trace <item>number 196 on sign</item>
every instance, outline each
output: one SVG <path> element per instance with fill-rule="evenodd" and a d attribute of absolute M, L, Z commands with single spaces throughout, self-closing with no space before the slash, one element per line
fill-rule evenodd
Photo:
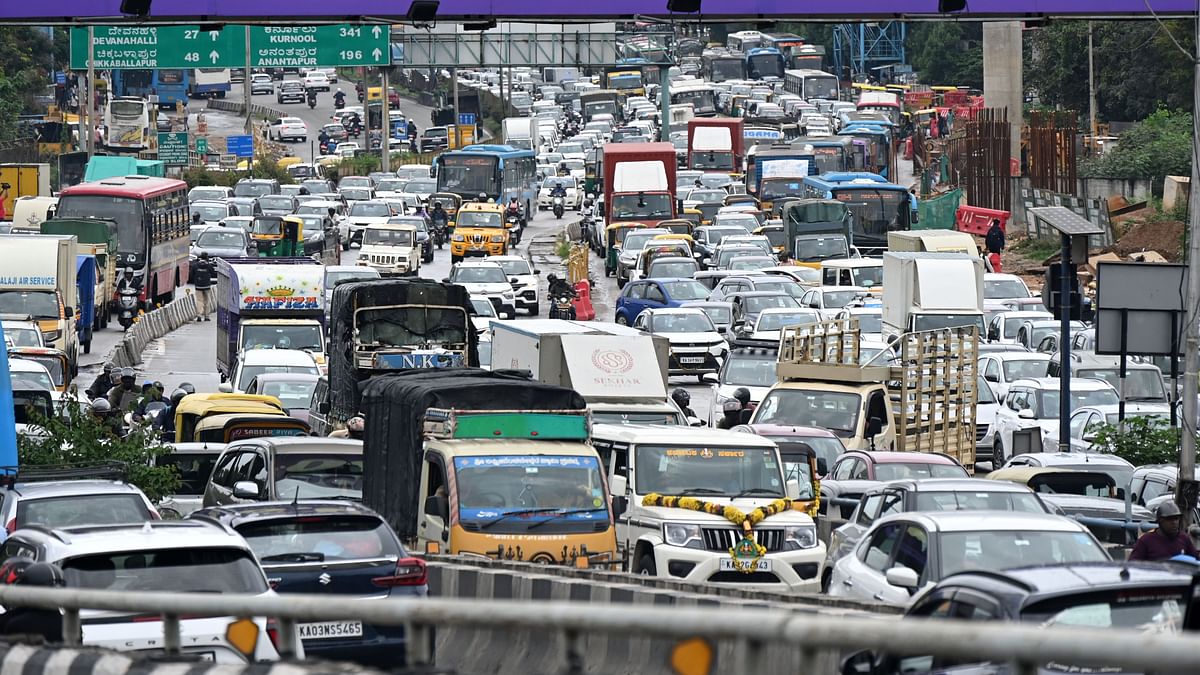
<path fill-rule="evenodd" d="M 344 50 L 339 52 L 341 59 L 349 61 L 359 61 L 363 59 L 363 52 L 360 50 Z"/>

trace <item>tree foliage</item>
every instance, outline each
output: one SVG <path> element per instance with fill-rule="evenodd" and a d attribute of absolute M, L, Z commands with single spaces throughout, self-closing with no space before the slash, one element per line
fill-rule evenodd
<path fill-rule="evenodd" d="M 1152 178 L 1157 185 L 1165 175 L 1190 175 L 1193 119 L 1190 113 L 1159 109 L 1129 130 L 1121 134 L 1117 146 L 1100 157 L 1082 164 L 1081 171 L 1082 175 L 1114 178 Z"/>
<path fill-rule="evenodd" d="M 966 86 L 979 89 L 983 86 L 982 24 L 978 22 L 928 22 L 908 25 L 907 48 L 909 59 L 923 82 L 934 85 Z"/>
<path fill-rule="evenodd" d="M 155 432 L 142 425 L 135 425 L 126 437 L 118 437 L 112 434 L 108 427 L 76 405 L 68 405 L 62 415 L 46 419 L 36 419 L 35 424 L 46 432 L 44 436 L 18 435 L 18 459 L 20 467 L 92 464 L 116 461 L 125 463 L 128 468 L 128 482 L 140 488 L 153 503 L 177 490 L 180 477 L 173 466 L 153 466 L 153 459 L 170 452 L 170 447 L 160 443 Z"/>
<path fill-rule="evenodd" d="M 1160 107 L 1175 110 L 1190 110 L 1192 106 L 1192 63 L 1174 44 L 1172 37 L 1190 54 L 1194 49 L 1192 27 L 1186 22 L 1168 21 L 1161 25 L 1153 21 L 1094 21 L 1093 27 L 1093 53 L 1098 116 L 1101 120 L 1132 121 L 1143 119 Z M 1025 32 L 1025 55 L 1024 80 L 1026 88 L 1036 92 L 1041 103 L 1087 114 L 1089 109 L 1088 86 L 1088 21 L 1054 21 L 1036 30 Z"/>
<path fill-rule="evenodd" d="M 1166 421 L 1159 418 L 1132 415 L 1119 424 L 1103 424 L 1088 430 L 1088 434 L 1093 434 L 1093 442 L 1097 448 L 1123 458 L 1135 466 L 1150 464 L 1175 464 L 1178 458 L 1180 437 L 1179 429 L 1170 427 Z"/>
<path fill-rule="evenodd" d="M 0 139 L 10 139 L 18 136 L 17 119 L 22 112 L 33 110 L 36 96 L 49 81 L 49 71 L 53 49 L 52 44 L 43 33 L 30 26 L 0 26 Z"/>

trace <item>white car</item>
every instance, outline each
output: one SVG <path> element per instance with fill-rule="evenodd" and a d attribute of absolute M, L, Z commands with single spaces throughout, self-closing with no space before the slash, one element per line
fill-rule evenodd
<path fill-rule="evenodd" d="M 357 201 L 350 208 L 347 216 L 339 226 L 343 250 L 347 250 L 353 242 L 363 244 L 363 232 L 369 225 L 384 224 L 395 215 L 392 208 L 384 201 Z"/>
<path fill-rule="evenodd" d="M 540 311 L 538 276 L 541 270 L 535 270 L 527 259 L 521 256 L 514 255 L 488 256 L 486 262 L 493 262 L 499 265 L 508 277 L 513 289 L 516 308 L 528 310 L 530 316 L 537 316 Z"/>
<path fill-rule="evenodd" d="M 1056 378 L 1042 377 L 1013 381 L 997 413 L 990 432 L 993 438 L 993 461 L 997 463 L 1016 453 L 1014 446 L 1014 431 L 1032 429 L 1038 430 L 1043 450 L 1051 451 L 1058 446 L 1060 381 Z M 1101 380 L 1074 377 L 1071 382 L 1071 411 L 1083 407 L 1119 403 L 1119 394 L 1111 385 Z"/>
<path fill-rule="evenodd" d="M 737 337 L 752 340 L 778 343 L 784 327 L 820 322 L 822 318 L 819 311 L 809 308 L 768 308 L 762 310 L 758 315 L 753 325 L 744 325 L 741 334 Z"/>
<path fill-rule="evenodd" d="M 269 127 L 269 136 L 272 138 L 281 142 L 289 140 L 301 142 L 306 142 L 308 138 L 308 129 L 306 123 L 299 118 L 293 117 L 285 117 L 274 120 Z"/>
<path fill-rule="evenodd" d="M 984 300 L 999 300 L 1013 298 L 1028 298 L 1032 296 L 1025 282 L 1018 275 L 997 273 L 984 273 Z"/>
<path fill-rule="evenodd" d="M 727 355 L 718 373 L 704 376 L 704 380 L 711 384 L 711 401 L 708 420 L 710 428 L 716 428 L 717 423 L 722 419 L 724 403 L 735 400 L 734 392 L 743 387 L 750 392 L 750 402 L 758 404 L 777 381 L 776 370 L 778 358 L 777 353 L 774 349 L 751 347 L 735 347 Z"/>
<path fill-rule="evenodd" d="M 875 521 L 851 552 L 834 563 L 828 586 L 830 596 L 904 606 L 908 605 L 925 590 L 951 574 L 971 570 L 998 571 L 1011 568 L 1068 563 L 1107 562 L 1111 557 L 1084 526 L 1069 518 L 1045 513 L 942 511 L 938 512 L 910 512 L 887 515 Z"/>
<path fill-rule="evenodd" d="M 357 264 L 375 269 L 383 276 L 396 275 L 416 275 L 419 271 L 421 259 L 421 247 L 417 240 L 416 226 L 407 224 L 395 224 L 386 222 L 369 224 L 362 233 L 361 247 Z"/>
<path fill-rule="evenodd" d="M 23 320 L 5 319 L 3 323 L 3 330 L 6 342 L 11 342 L 10 347 L 29 347 L 42 348 L 46 346 L 44 336 L 36 322 Z"/>
<path fill-rule="evenodd" d="M 1011 383 L 1022 379 L 1046 377 L 1051 355 L 1040 352 L 995 352 L 978 357 L 978 370 L 990 385 L 997 398 L 1003 400 L 1007 394 Z"/>
<path fill-rule="evenodd" d="M 216 226 L 233 214 L 230 205 L 224 201 L 208 200 L 198 200 L 193 202 L 189 205 L 190 223 L 195 224 L 195 216 L 200 214 L 200 222 L 207 226 Z"/>
<path fill-rule="evenodd" d="M 869 289 L 861 287 L 849 286 L 822 286 L 809 289 L 801 299 L 799 304 L 818 310 L 824 319 L 832 319 L 844 306 L 858 298 L 869 295 Z"/>
<path fill-rule="evenodd" d="M 493 320 L 498 320 L 499 318 L 494 305 L 486 297 L 477 295 L 470 295 L 470 301 L 474 310 L 474 314 L 471 319 L 474 328 L 479 335 L 481 339 L 486 335 L 490 339 L 491 333 L 490 326 Z"/>
<path fill-rule="evenodd" d="M 855 306 L 845 307 L 834 315 L 834 319 L 854 319 L 858 322 L 860 338 L 865 341 L 884 341 L 882 326 L 882 307 L 876 304 L 868 306 Z"/>
<path fill-rule="evenodd" d="M 504 314 L 509 318 L 515 318 L 515 294 L 508 276 L 499 264 L 485 260 L 456 263 L 452 268 L 449 276 L 444 281 L 462 286 L 471 294 L 486 298 L 496 307 L 497 313 Z"/>
<path fill-rule="evenodd" d="M 333 153 L 338 157 L 343 159 L 357 156 L 362 150 L 361 146 L 356 142 L 339 142 Z"/>
<path fill-rule="evenodd" d="M 643 310 L 635 319 L 632 327 L 650 334 L 666 337 L 670 344 L 670 351 L 668 371 L 669 375 L 697 375 L 702 383 L 705 373 L 717 373 L 728 352 L 728 345 L 706 314 L 699 309 L 689 308 L 655 308 Z"/>
<path fill-rule="evenodd" d="M 988 323 L 986 339 L 990 342 L 996 342 L 1006 344 L 1018 344 L 1017 338 L 1018 330 L 1025 321 L 1051 320 L 1055 317 L 1051 313 L 1040 311 L 999 311 L 992 315 Z"/>
<path fill-rule="evenodd" d="M 560 184 L 565 188 L 564 207 L 567 209 L 578 210 L 582 203 L 582 191 L 578 188 L 576 178 L 569 176 L 546 177 L 538 193 L 537 202 L 539 210 L 550 210 L 553 205 L 553 199 L 551 193 L 555 185 Z"/>
<path fill-rule="evenodd" d="M 303 82 L 306 89 L 314 89 L 327 92 L 330 91 L 330 81 L 328 76 L 324 71 L 314 70 L 304 74 Z"/>
<path fill-rule="evenodd" d="M 1078 408 L 1072 414 L 1070 420 L 1070 443 L 1072 452 L 1102 452 L 1103 448 L 1094 448 L 1093 438 L 1097 427 L 1106 424 L 1117 424 L 1119 420 L 1119 405 L 1108 404 Z M 1161 403 L 1149 403 L 1127 402 L 1125 406 L 1125 418 L 1141 417 L 1154 418 L 1166 423 L 1170 421 L 1171 406 Z"/>
<path fill-rule="evenodd" d="M 244 393 L 246 388 L 255 377 L 268 373 L 296 373 L 320 375 L 317 363 L 313 355 L 306 351 L 284 348 L 272 349 L 244 349 L 236 365 L 229 381 L 219 384 L 220 391 L 226 393 Z"/>

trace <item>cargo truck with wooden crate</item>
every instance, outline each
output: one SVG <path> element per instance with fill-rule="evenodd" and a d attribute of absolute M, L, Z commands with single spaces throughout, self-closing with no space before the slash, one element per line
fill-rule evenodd
<path fill-rule="evenodd" d="M 983 284 L 984 268 L 981 258 L 959 253 L 904 252 L 886 252 L 883 257 L 882 325 L 885 338 L 903 334 L 941 329 L 974 326 L 980 335 L 986 334 L 983 310 Z"/>
<path fill-rule="evenodd" d="M 770 389 L 756 410 L 750 423 L 821 427 L 834 432 L 849 449 L 936 453 L 949 454 L 969 469 L 974 466 L 978 331 L 973 325 L 964 329 L 946 328 L 902 334 L 865 365 L 860 358 L 861 333 L 856 319 L 843 319 L 786 327 L 781 336 L 777 368 L 778 383 Z"/>

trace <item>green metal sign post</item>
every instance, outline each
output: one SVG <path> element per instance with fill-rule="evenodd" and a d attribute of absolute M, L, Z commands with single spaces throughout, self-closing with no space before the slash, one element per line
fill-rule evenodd
<path fill-rule="evenodd" d="M 147 27 L 121 26 L 95 26 L 94 67 L 100 69 L 229 68 L 246 66 L 246 26 L 226 25 L 222 30 L 201 30 L 197 25 Z M 338 24 L 317 26 L 250 26 L 250 67 L 303 67 L 378 66 L 390 64 L 389 30 L 386 26 Z M 85 70 L 88 66 L 88 32 L 86 28 L 72 28 L 70 37 L 72 70 Z"/>
<path fill-rule="evenodd" d="M 206 155 L 208 152 L 208 142 L 207 138 L 203 137 L 198 137 L 195 142 L 196 148 L 196 152 L 201 155 Z"/>
<path fill-rule="evenodd" d="M 158 137 L 158 159 L 168 165 L 175 165 L 186 166 L 189 162 L 189 143 L 188 132 L 159 132 Z"/>

